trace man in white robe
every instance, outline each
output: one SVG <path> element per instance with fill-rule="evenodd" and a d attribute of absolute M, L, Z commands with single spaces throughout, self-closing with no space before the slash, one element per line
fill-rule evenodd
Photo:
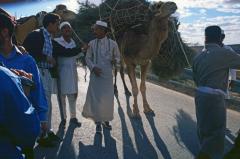
<path fill-rule="evenodd" d="M 86 100 L 83 109 L 82 116 L 91 119 L 96 123 L 96 132 L 101 134 L 102 128 L 101 124 L 110 130 L 112 128 L 108 121 L 113 120 L 114 106 L 114 98 L 113 75 L 113 67 L 119 65 L 120 61 L 120 54 L 118 46 L 116 42 L 112 40 L 107 38 L 106 36 L 108 29 L 107 23 L 102 21 L 97 21 L 93 28 L 96 39 L 90 41 L 86 56 L 86 61 L 87 65 L 91 72 L 90 77 L 90 82 L 88 88 Z"/>
<path fill-rule="evenodd" d="M 77 58 L 79 54 L 78 55 L 70 57 L 63 57 L 59 56 L 58 59 L 58 68 L 60 83 L 60 99 L 62 104 L 62 108 L 63 114 L 62 124 L 65 125 L 67 116 L 66 113 L 66 97 L 68 98 L 70 114 L 70 123 L 76 124 L 77 126 L 81 126 L 81 124 L 78 120 L 76 116 L 76 103 L 78 92 L 78 82 L 77 69 L 76 58 Z M 69 22 L 62 22 L 59 27 L 61 31 L 62 36 L 54 39 L 57 43 L 68 49 L 71 49 L 76 48 L 76 44 L 74 40 L 72 38 L 72 30 L 71 26 Z"/>

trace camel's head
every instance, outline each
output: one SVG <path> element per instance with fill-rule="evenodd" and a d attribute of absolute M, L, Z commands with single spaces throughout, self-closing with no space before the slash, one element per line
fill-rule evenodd
<path fill-rule="evenodd" d="M 38 22 L 38 26 L 42 26 L 42 22 L 44 17 L 47 13 L 48 12 L 42 11 L 38 13 L 37 12 L 36 17 Z"/>
<path fill-rule="evenodd" d="M 77 14 L 72 11 L 68 10 L 66 6 L 62 4 L 58 5 L 57 5 L 53 12 L 54 13 L 58 14 L 61 18 L 63 21 L 70 21 L 74 20 L 77 16 Z"/>
<path fill-rule="evenodd" d="M 154 4 L 150 6 L 150 10 L 152 11 L 155 16 L 160 17 L 168 17 L 172 14 L 175 13 L 176 9 L 177 11 L 177 7 L 176 3 L 172 2 L 160 2 L 162 1 L 155 3 Z"/>

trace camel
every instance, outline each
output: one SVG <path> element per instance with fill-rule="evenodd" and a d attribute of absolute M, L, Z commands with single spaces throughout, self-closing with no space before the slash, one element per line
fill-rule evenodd
<path fill-rule="evenodd" d="M 41 11 L 43 12 L 39 12 L 36 16 L 33 16 L 22 18 L 18 20 L 17 19 L 18 23 L 15 29 L 15 35 L 17 43 L 17 44 L 21 45 L 28 34 L 29 33 L 34 30 L 40 28 L 42 25 L 42 21 L 45 14 L 46 16 L 47 12 Z M 57 5 L 53 12 L 54 13 L 58 14 L 61 18 L 62 21 L 71 21 L 75 19 L 77 15 L 72 11 L 68 10 L 66 6 L 64 5 Z"/>
<path fill-rule="evenodd" d="M 75 19 L 76 19 L 77 15 L 77 14 L 70 10 L 68 10 L 66 6 L 62 4 L 58 4 L 60 5 L 57 5 L 55 9 L 53 10 L 53 14 L 54 13 L 58 14 L 61 18 L 62 21 L 71 21 Z"/>
<path fill-rule="evenodd" d="M 15 29 L 15 36 L 17 44 L 21 45 L 29 32 L 38 28 L 41 26 L 42 26 L 42 21 L 45 14 L 46 16 L 46 12 L 42 11 L 43 12 L 39 12 L 36 16 L 32 16 L 24 18 L 22 18 L 18 20 L 18 23 Z"/>
<path fill-rule="evenodd" d="M 134 117 L 140 117 L 137 99 L 138 93 L 139 92 L 137 84 L 136 77 L 135 69 L 138 64 L 141 68 L 141 80 L 140 89 L 142 96 L 143 103 L 144 113 L 154 113 L 150 107 L 147 100 L 146 95 L 146 83 L 145 85 L 146 76 L 149 64 L 151 59 L 158 54 L 162 44 L 167 39 L 168 35 L 168 21 L 170 16 L 177 10 L 177 5 L 173 2 L 158 2 L 151 7 L 152 12 L 154 15 L 150 20 L 146 33 L 138 33 L 133 30 L 127 30 L 124 34 L 118 41 L 119 47 L 121 52 L 123 56 L 124 61 L 127 67 L 127 71 L 131 84 L 132 88 L 132 92 L 134 100 L 133 109 L 133 114 L 130 114 Z M 121 75 L 124 80 L 124 75 L 122 71 Z M 125 92 L 128 91 L 125 84 Z"/>

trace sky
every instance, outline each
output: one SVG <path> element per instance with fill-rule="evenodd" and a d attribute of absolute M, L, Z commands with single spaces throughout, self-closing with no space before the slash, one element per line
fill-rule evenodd
<path fill-rule="evenodd" d="M 202 45 L 204 42 L 204 28 L 209 25 L 219 25 L 225 32 L 226 36 L 225 40 L 225 44 L 240 44 L 240 0 L 171 0 L 176 3 L 178 7 L 178 9 L 175 15 L 179 17 L 180 25 L 179 30 L 184 41 L 191 44 L 198 44 Z M 71 10 L 77 12 L 78 8 L 77 0 L 24 0 L 28 2 L 18 3 L 1 3 L 1 1 L 8 1 L 6 0 L 0 0 L 0 7 L 2 7 L 14 15 L 18 17 L 22 17 L 35 14 L 40 11 L 51 11 L 55 8 L 56 4 L 65 4 Z M 88 0 L 93 3 L 98 4 L 103 0 Z M 151 1 L 159 1 L 157 0 L 148 0 Z M 83 0 L 79 0 L 82 2 Z M 31 2 L 36 1 L 38 2 Z M 15 1 L 21 1 L 17 0 Z M 167 1 L 163 0 L 161 1 Z"/>

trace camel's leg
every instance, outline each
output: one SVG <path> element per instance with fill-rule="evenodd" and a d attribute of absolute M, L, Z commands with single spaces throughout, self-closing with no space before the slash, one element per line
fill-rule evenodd
<path fill-rule="evenodd" d="M 124 68 L 125 67 L 121 66 L 120 71 L 121 78 L 124 86 L 125 93 L 127 96 L 131 96 L 132 95 L 130 91 L 129 91 L 125 82 L 124 73 Z"/>
<path fill-rule="evenodd" d="M 138 106 L 137 102 L 138 88 L 136 78 L 135 71 L 136 65 L 129 65 L 127 66 L 129 78 L 132 86 L 132 91 L 134 99 L 133 110 L 133 117 L 140 117 Z"/>
<path fill-rule="evenodd" d="M 114 72 L 114 77 L 115 75 L 114 84 L 114 92 L 115 96 L 118 96 L 118 91 L 116 81 L 117 83 L 117 69 L 115 67 Z"/>
<path fill-rule="evenodd" d="M 148 63 L 144 65 L 141 65 L 141 79 L 140 90 L 142 95 L 143 103 L 144 113 L 149 113 L 154 111 L 150 108 L 150 107 L 147 101 L 146 94 L 146 84 L 145 84 L 147 72 L 149 63 Z"/>

